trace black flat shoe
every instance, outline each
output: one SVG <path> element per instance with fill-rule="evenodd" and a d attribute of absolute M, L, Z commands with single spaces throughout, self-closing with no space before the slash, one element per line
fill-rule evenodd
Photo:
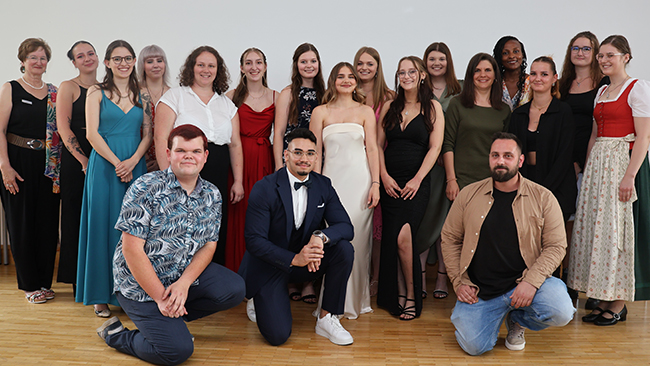
<path fill-rule="evenodd" d="M 587 310 L 593 310 L 597 307 L 599 306 L 601 300 L 590 298 L 589 297 L 585 303 L 584 308 Z"/>
<path fill-rule="evenodd" d="M 605 310 L 594 322 L 595 325 L 602 326 L 606 326 L 613 325 L 619 322 L 625 321 L 627 316 L 627 309 L 625 305 L 624 307 L 619 313 L 615 313 L 610 310 Z M 609 313 L 613 318 L 606 318 L 601 315 L 605 313 Z"/>
<path fill-rule="evenodd" d="M 588 314 L 582 317 L 582 321 L 585 322 L 593 322 L 600 317 L 604 310 L 599 307 L 595 307 L 590 314 Z M 596 313 L 594 312 L 598 311 L 600 312 Z"/>

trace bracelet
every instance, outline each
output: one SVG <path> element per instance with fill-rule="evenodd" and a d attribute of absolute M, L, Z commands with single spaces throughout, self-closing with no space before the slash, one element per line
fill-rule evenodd
<path fill-rule="evenodd" d="M 85 173 L 87 169 L 88 168 L 82 168 L 81 171 Z"/>
<path fill-rule="evenodd" d="M 372 181 L 372 184 L 376 184 L 380 185 L 381 184 L 377 181 Z"/>
<path fill-rule="evenodd" d="M 448 183 L 452 181 L 457 181 L 457 178 L 451 178 L 453 179 L 448 179 L 447 178 L 446 183 Z"/>

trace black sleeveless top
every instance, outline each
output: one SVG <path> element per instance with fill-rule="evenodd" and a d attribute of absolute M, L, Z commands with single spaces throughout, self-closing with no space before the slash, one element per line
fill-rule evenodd
<path fill-rule="evenodd" d="M 86 124 L 85 107 L 86 103 L 87 89 L 79 85 L 80 93 L 78 98 L 73 102 L 70 123 L 70 127 L 77 139 L 83 152 L 88 156 L 89 156 L 93 148 L 86 138 Z"/>
<path fill-rule="evenodd" d="M 47 110 L 47 96 L 40 100 L 26 91 L 18 81 L 13 80 L 10 82 L 12 90 L 12 108 L 7 127 L 7 132 L 23 137 L 29 138 L 44 139 L 46 136 Z"/>

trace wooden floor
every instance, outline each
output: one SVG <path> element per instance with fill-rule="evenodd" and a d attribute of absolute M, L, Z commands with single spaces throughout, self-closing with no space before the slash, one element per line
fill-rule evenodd
<path fill-rule="evenodd" d="M 478 357 L 467 356 L 457 345 L 449 318 L 456 298 L 451 294 L 446 300 L 426 299 L 421 317 L 411 322 L 399 321 L 380 308 L 355 320 L 342 320 L 342 324 L 355 337 L 354 345 L 344 347 L 337 346 L 314 333 L 315 319 L 310 314 L 315 306 L 293 302 L 293 334 L 287 343 L 279 347 L 269 346 L 261 336 L 255 324 L 247 319 L 244 302 L 233 309 L 187 324 L 196 339 L 194 355 L 184 364 L 191 365 L 284 365 L 290 364 L 315 366 L 344 365 L 452 365 L 485 364 L 514 365 L 531 364 L 650 365 L 650 341 L 649 310 L 646 302 L 629 303 L 628 321 L 609 327 L 599 327 L 576 320 L 562 328 L 552 328 L 539 332 L 526 331 L 526 349 L 518 352 L 508 351 L 504 345 L 505 327 L 502 327 L 500 337 L 494 350 Z M 55 283 L 56 299 L 40 305 L 28 304 L 17 287 L 13 265 L 0 265 L 0 365 L 140 365 L 145 363 L 107 347 L 94 331 L 105 321 L 94 316 L 92 308 L 74 302 L 70 285 Z M 113 310 L 126 326 L 133 329 L 133 324 L 119 308 Z M 433 289 L 435 270 L 430 267 L 429 290 Z M 581 298 L 576 319 L 585 314 Z"/>

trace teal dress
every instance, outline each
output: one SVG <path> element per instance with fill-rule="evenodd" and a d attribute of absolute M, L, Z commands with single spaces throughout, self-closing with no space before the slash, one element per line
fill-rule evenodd
<path fill-rule="evenodd" d="M 123 183 L 117 176 L 113 165 L 93 150 L 89 158 L 84 188 L 79 239 L 79 251 L 77 277 L 76 301 L 86 304 L 109 304 L 120 306 L 113 292 L 113 271 L 112 264 L 115 248 L 122 234 L 114 228 L 122 205 L 123 198 L 130 183 Z M 100 105 L 100 120 L 98 131 L 114 154 L 122 161 L 133 155 L 141 141 L 141 127 L 143 120 L 143 109 L 135 106 L 125 113 L 102 92 L 102 99 Z M 146 173 L 146 165 L 143 157 L 133 169 L 133 182 L 140 176 Z"/>

